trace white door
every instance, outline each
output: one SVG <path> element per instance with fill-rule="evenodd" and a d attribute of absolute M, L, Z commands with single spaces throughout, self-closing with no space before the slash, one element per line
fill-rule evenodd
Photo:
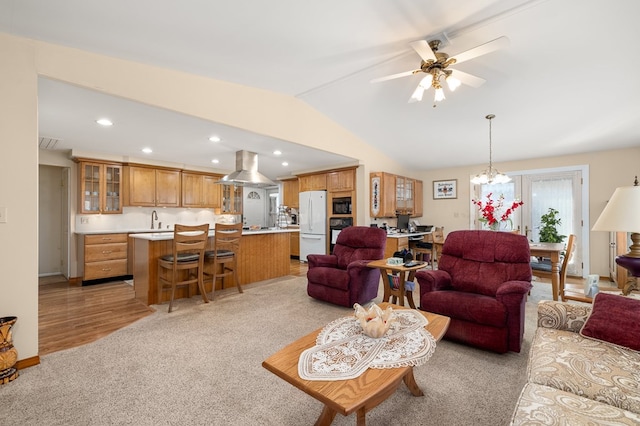
<path fill-rule="evenodd" d="M 265 219 L 267 212 L 267 203 L 265 190 L 261 188 L 245 187 L 243 193 L 244 194 L 243 207 L 244 224 L 248 226 L 256 225 L 259 226 L 267 226 Z"/>

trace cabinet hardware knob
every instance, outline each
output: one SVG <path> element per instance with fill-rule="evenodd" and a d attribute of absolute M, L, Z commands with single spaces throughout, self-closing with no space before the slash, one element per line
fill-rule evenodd
<path fill-rule="evenodd" d="M 102 268 L 102 271 L 109 271 L 112 269 L 110 268 Z"/>
<path fill-rule="evenodd" d="M 102 253 L 105 254 L 109 254 L 113 252 L 110 250 L 103 250 Z"/>

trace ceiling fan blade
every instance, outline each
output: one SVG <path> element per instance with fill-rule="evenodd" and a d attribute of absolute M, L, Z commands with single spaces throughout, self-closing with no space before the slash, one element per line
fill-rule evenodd
<path fill-rule="evenodd" d="M 451 70 L 452 72 L 451 76 L 457 79 L 464 84 L 472 87 L 477 88 L 484 84 L 486 80 L 464 72 L 457 70 Z"/>
<path fill-rule="evenodd" d="M 418 70 L 414 70 L 403 72 L 374 79 L 373 79 L 369 82 L 373 83 L 380 82 L 412 75 L 416 73 L 421 71 L 419 68 Z"/>
<path fill-rule="evenodd" d="M 461 63 L 474 58 L 503 48 L 509 46 L 509 39 L 504 36 L 495 39 L 490 41 L 468 50 L 453 56 L 456 60 L 456 64 Z"/>
<path fill-rule="evenodd" d="M 419 40 L 410 43 L 410 45 L 419 55 L 425 62 L 431 60 L 435 62 L 437 59 L 434 53 L 427 42 L 427 41 L 423 40 Z"/>

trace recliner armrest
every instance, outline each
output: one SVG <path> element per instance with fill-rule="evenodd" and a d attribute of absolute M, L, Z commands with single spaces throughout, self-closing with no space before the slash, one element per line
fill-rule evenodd
<path fill-rule="evenodd" d="M 451 277 L 448 272 L 441 270 L 423 270 L 416 271 L 415 277 L 418 282 L 420 289 L 420 293 L 421 295 L 428 292 L 446 290 L 451 289 Z"/>
<path fill-rule="evenodd" d="M 337 256 L 333 255 L 315 254 L 307 255 L 308 268 L 319 267 L 331 267 L 338 268 L 338 261 Z"/>
<path fill-rule="evenodd" d="M 517 281 L 513 280 L 504 282 L 496 291 L 496 297 L 501 296 L 506 296 L 510 294 L 516 294 L 520 295 L 526 293 L 530 290 L 532 286 L 530 282 L 526 281 Z"/>

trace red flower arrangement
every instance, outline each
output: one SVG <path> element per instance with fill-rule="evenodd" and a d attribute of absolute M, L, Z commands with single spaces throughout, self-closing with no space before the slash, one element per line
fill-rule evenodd
<path fill-rule="evenodd" d="M 487 224 L 493 230 L 499 229 L 501 223 L 506 222 L 512 222 L 510 216 L 517 208 L 523 205 L 523 201 L 514 201 L 509 208 L 504 209 L 504 196 L 502 193 L 498 198 L 497 202 L 491 198 L 493 193 L 489 193 L 486 197 L 487 199 L 486 203 L 483 205 L 482 201 L 474 199 L 471 201 L 478 207 L 482 217 L 478 219 L 479 221 Z"/>

